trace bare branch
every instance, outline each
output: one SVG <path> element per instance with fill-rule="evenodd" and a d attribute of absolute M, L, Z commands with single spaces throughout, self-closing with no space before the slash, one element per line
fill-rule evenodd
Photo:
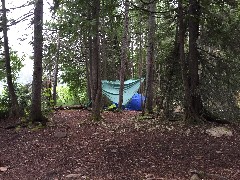
<path fill-rule="evenodd" d="M 22 5 L 17 7 L 10 8 L 8 9 L 13 10 L 21 8 L 30 6 L 34 4 L 34 1 L 30 2 L 32 1 L 28 2 Z"/>
<path fill-rule="evenodd" d="M 9 26 L 8 24 L 8 27 L 15 25 L 23 21 L 28 20 L 26 19 L 33 15 L 33 12 L 25 14 L 25 17 L 24 15 L 19 18 L 18 19 L 11 22 Z"/>

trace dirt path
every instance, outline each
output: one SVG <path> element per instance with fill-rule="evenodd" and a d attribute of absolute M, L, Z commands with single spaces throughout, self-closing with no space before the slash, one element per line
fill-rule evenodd
<path fill-rule="evenodd" d="M 5 130 L 6 122 L 0 120 L 0 155 L 0 180 L 31 180 L 35 179 L 48 180 L 73 179 L 116 180 L 140 180 L 149 179 L 181 180 L 190 179 L 189 170 L 197 170 L 225 177 L 230 180 L 236 180 L 240 179 L 240 127 L 229 126 L 226 128 L 231 129 L 233 136 L 212 137 L 206 133 L 207 126 L 184 126 L 180 122 L 170 123 L 154 119 L 142 120 L 137 120 L 138 112 L 127 111 L 122 113 L 107 112 L 103 113 L 104 120 L 100 123 L 95 123 L 89 122 L 89 112 L 85 110 L 66 110 L 56 112 L 52 118 L 47 128 L 36 130 L 31 130 L 27 128 L 23 128 L 17 131 L 14 129 Z M 205 177 L 205 179 L 211 179 L 211 177 Z"/>

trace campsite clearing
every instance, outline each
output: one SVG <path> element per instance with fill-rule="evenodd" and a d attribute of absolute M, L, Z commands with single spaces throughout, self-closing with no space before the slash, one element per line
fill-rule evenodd
<path fill-rule="evenodd" d="M 159 119 L 143 119 L 137 118 L 140 113 L 135 111 L 111 112 L 102 113 L 103 121 L 97 123 L 89 122 L 90 112 L 86 110 L 60 110 L 55 112 L 46 128 L 32 130 L 27 128 L 9 129 L 4 129 L 4 127 L 15 124 L 14 120 L 0 121 L 0 179 L 6 180 L 25 179 L 58 180 L 63 179 L 124 180 L 160 179 L 169 180 L 183 180 L 190 179 L 191 175 L 189 172 L 193 172 L 198 171 L 225 177 L 230 180 L 235 180 L 240 179 L 240 174 L 239 170 L 240 164 L 240 146 L 239 142 L 240 136 L 240 127 L 232 125 L 225 127 L 232 131 L 232 136 L 212 137 L 205 130 L 218 125 L 214 124 L 188 126 L 179 121 L 175 122 L 170 122 Z M 208 177 L 203 177 L 206 179 L 212 179 Z"/>

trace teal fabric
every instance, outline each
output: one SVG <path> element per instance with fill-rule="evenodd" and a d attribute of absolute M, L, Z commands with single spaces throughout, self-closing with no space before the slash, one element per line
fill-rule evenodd
<path fill-rule="evenodd" d="M 119 80 L 113 81 L 102 80 L 102 90 L 103 94 L 109 98 L 112 102 L 117 103 L 119 102 L 119 96 L 120 82 Z M 143 80 L 145 79 L 131 79 L 124 82 L 123 99 L 123 105 L 126 105 L 128 102 L 132 97 L 138 90 L 140 86 L 141 82 L 145 81 Z"/>

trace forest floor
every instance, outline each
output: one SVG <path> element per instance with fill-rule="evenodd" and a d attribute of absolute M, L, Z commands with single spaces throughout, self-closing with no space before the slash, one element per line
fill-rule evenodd
<path fill-rule="evenodd" d="M 107 180 L 186 180 L 191 178 L 190 171 L 205 172 L 204 179 L 217 179 L 240 180 L 240 127 L 236 125 L 224 125 L 225 128 L 232 130 L 230 134 L 219 137 L 215 137 L 208 134 L 206 130 L 212 127 L 221 126 L 216 124 L 194 125 L 187 125 L 180 121 L 172 122 L 166 121 L 159 119 L 143 119 L 139 117 L 140 113 L 131 111 L 115 112 L 104 112 L 102 121 L 98 123 L 94 123 L 89 120 L 91 113 L 86 110 L 63 110 L 54 112 L 47 127 L 40 129 L 19 128 L 11 129 L 4 129 L 15 122 L 12 120 L 0 120 L 0 180 L 57 180 L 78 179 Z"/>

